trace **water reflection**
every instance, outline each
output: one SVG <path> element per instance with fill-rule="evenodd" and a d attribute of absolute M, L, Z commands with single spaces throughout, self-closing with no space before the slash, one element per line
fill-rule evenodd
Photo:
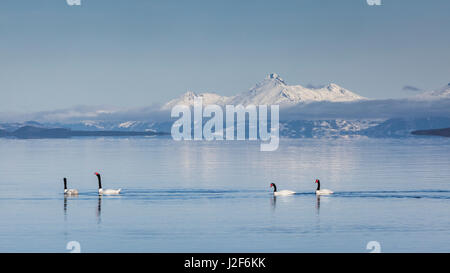
<path fill-rule="evenodd" d="M 316 213 L 319 214 L 320 210 L 320 200 L 321 196 L 320 195 L 316 195 Z"/>
<path fill-rule="evenodd" d="M 79 197 L 77 196 L 69 196 L 65 194 L 64 193 L 63 208 L 65 220 L 67 220 L 67 216 L 68 204 L 68 199 L 73 198 L 71 199 Z"/>
<path fill-rule="evenodd" d="M 276 198 L 277 198 L 276 196 L 272 196 L 270 200 L 271 202 L 272 210 L 275 211 L 276 207 Z"/>
<path fill-rule="evenodd" d="M 101 222 L 101 211 L 102 199 L 102 195 L 98 195 L 97 212 L 96 210 L 97 222 L 99 225 Z"/>
<path fill-rule="evenodd" d="M 64 214 L 66 217 L 67 211 L 67 197 L 68 196 L 64 195 L 64 207 L 63 205 L 64 210 Z"/>

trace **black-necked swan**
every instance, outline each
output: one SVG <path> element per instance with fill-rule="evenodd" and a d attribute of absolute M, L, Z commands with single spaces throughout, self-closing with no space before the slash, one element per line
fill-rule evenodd
<path fill-rule="evenodd" d="M 317 183 L 316 195 L 328 195 L 333 194 L 333 191 L 332 191 L 328 189 L 320 189 L 320 180 L 318 179 L 316 179 L 315 183 Z"/>
<path fill-rule="evenodd" d="M 78 190 L 74 189 L 67 189 L 67 178 L 63 178 L 64 186 L 64 194 L 67 195 L 78 195 Z"/>
<path fill-rule="evenodd" d="M 296 193 L 293 191 L 287 190 L 277 191 L 277 185 L 276 187 L 275 183 L 271 183 L 270 186 L 274 188 L 274 193 L 273 191 L 274 196 L 283 196 L 292 195 Z"/>
<path fill-rule="evenodd" d="M 103 189 L 102 186 L 101 181 L 101 177 L 99 173 L 97 172 L 94 174 L 97 176 L 98 180 L 98 184 L 99 188 L 98 193 L 102 195 L 113 195 L 120 194 L 121 189 Z"/>

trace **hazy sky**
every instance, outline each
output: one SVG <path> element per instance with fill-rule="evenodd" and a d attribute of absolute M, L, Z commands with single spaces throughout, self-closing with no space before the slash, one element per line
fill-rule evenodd
<path fill-rule="evenodd" d="M 68 6 L 65 0 L 2 0 L 0 11 L 0 112 L 49 110 L 77 105 L 112 105 L 122 107 L 139 107 L 167 101 L 189 90 L 196 92 L 216 92 L 227 96 L 246 90 L 272 72 L 278 73 L 288 84 L 317 85 L 333 82 L 361 95 L 372 98 L 398 98 L 416 94 L 418 89 L 434 89 L 450 82 L 450 1 L 382 0 L 382 6 L 368 6 L 365 0 L 313 0 L 307 1 L 217 0 L 143 1 L 82 0 L 82 6 Z"/>

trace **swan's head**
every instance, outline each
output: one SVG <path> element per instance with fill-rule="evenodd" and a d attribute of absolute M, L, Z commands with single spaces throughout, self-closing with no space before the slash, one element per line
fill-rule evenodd
<path fill-rule="evenodd" d="M 320 183 L 320 181 L 321 180 L 317 179 L 316 178 L 315 183 Z"/>
<path fill-rule="evenodd" d="M 270 187 L 275 187 L 275 185 L 276 184 L 272 183 L 271 182 Z"/>
<path fill-rule="evenodd" d="M 99 176 L 101 175 L 97 172 L 93 173 L 97 176 Z"/>

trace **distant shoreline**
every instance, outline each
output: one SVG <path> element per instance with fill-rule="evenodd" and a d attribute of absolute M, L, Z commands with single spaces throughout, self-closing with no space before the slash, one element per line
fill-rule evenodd
<path fill-rule="evenodd" d="M 146 132 L 132 131 L 76 131 L 70 129 L 62 128 L 45 128 L 30 126 L 24 126 L 12 132 L 9 132 L 5 130 L 0 130 L 0 138 L 32 139 L 55 138 L 87 137 L 116 137 L 139 136 L 163 136 L 170 135 L 170 133 L 162 132 L 156 132 L 150 131 Z"/>

